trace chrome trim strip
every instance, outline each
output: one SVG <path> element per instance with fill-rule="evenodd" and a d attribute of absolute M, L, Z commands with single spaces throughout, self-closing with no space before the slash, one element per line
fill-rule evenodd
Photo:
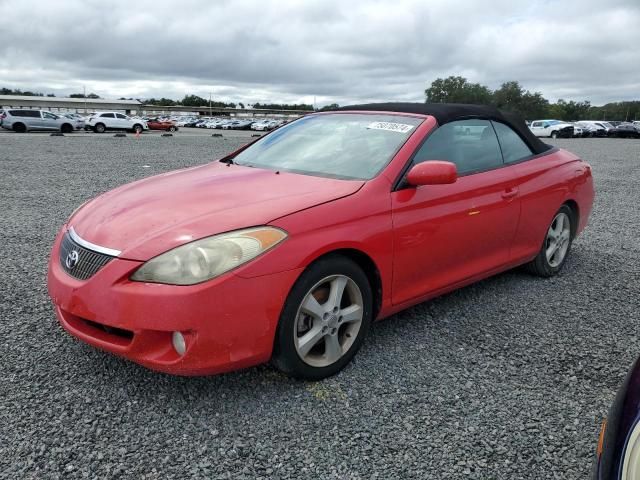
<path fill-rule="evenodd" d="M 121 251 L 97 245 L 83 239 L 76 233 L 73 227 L 70 227 L 68 230 L 70 236 L 74 242 L 83 247 L 90 250 L 110 256 L 114 257 L 118 257 L 120 255 Z"/>

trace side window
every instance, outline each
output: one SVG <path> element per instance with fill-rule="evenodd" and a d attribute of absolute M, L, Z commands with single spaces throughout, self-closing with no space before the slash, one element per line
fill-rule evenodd
<path fill-rule="evenodd" d="M 57 119 L 58 117 L 50 113 L 46 112 L 42 112 L 42 114 L 43 118 L 50 119 Z"/>
<path fill-rule="evenodd" d="M 39 111 L 31 110 L 12 110 L 8 112 L 13 116 L 20 117 L 27 117 L 40 118 L 40 113 Z"/>
<path fill-rule="evenodd" d="M 105 113 L 100 115 L 102 116 L 100 117 L 107 118 L 114 118 L 114 114 L 112 113 Z"/>
<path fill-rule="evenodd" d="M 502 157 L 497 139 L 490 121 L 486 120 L 471 119 L 448 123 L 441 126 L 431 133 L 414 157 L 414 164 L 430 160 L 442 160 L 456 163 L 459 175 L 470 174 L 498 167 L 503 165 Z"/>
<path fill-rule="evenodd" d="M 519 135 L 506 125 L 498 122 L 492 122 L 499 141 L 505 163 L 510 163 L 515 162 L 532 155 L 532 152 Z"/>
<path fill-rule="evenodd" d="M 530 125 L 533 127 L 540 127 L 542 126 L 542 122 L 534 122 Z"/>
<path fill-rule="evenodd" d="M 122 119 L 127 119 L 127 117 L 126 116 L 122 114 L 117 113 L 115 114 L 117 118 Z"/>

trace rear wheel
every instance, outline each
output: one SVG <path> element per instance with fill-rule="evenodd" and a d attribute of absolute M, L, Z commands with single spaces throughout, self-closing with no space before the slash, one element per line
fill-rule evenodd
<path fill-rule="evenodd" d="M 168 130 L 171 132 L 175 132 L 177 129 L 177 127 L 175 126 L 171 126 Z"/>
<path fill-rule="evenodd" d="M 25 133 L 26 131 L 26 125 L 22 123 L 15 123 L 14 125 L 13 123 L 13 128 L 14 132 L 19 133 Z"/>
<path fill-rule="evenodd" d="M 97 133 L 104 133 L 106 130 L 106 126 L 102 123 L 97 123 L 94 127 L 94 131 Z"/>
<path fill-rule="evenodd" d="M 551 138 L 556 139 L 558 137 L 558 133 L 555 131 L 551 133 Z"/>
<path fill-rule="evenodd" d="M 575 232 L 574 212 L 567 205 L 563 205 L 554 217 L 549 227 L 541 249 L 535 259 L 527 265 L 529 271 L 533 274 L 544 277 L 550 277 L 556 275 L 561 269 L 565 262 L 568 255 Z"/>
<path fill-rule="evenodd" d="M 280 370 L 294 377 L 312 380 L 318 380 L 335 374 L 347 365 L 360 347 L 369 328 L 372 318 L 372 293 L 367 277 L 357 264 L 345 257 L 338 255 L 332 255 L 315 262 L 302 274 L 292 289 L 284 305 L 275 339 L 273 362 Z"/>

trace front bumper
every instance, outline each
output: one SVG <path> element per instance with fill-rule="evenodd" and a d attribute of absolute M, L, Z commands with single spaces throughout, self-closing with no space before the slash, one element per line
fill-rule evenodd
<path fill-rule="evenodd" d="M 247 279 L 231 273 L 198 285 L 178 286 L 133 282 L 128 278 L 143 262 L 114 258 L 86 281 L 77 280 L 66 273 L 60 264 L 59 253 L 62 231 L 56 238 L 49 263 L 48 289 L 61 325 L 72 335 L 93 346 L 128 359 L 154 370 L 181 375 L 202 375 L 220 373 L 263 363 L 270 359 L 277 325 L 282 307 L 291 287 L 302 270 L 294 270 Z M 182 357 L 172 348 L 171 337 L 173 331 L 181 331 L 187 339 L 187 350 Z"/>

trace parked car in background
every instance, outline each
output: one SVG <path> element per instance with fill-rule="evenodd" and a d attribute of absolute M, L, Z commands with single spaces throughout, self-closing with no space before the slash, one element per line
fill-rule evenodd
<path fill-rule="evenodd" d="M 572 124 L 574 128 L 573 133 L 573 137 L 578 138 L 589 136 L 589 131 L 586 129 L 584 129 L 576 123 L 572 123 Z"/>
<path fill-rule="evenodd" d="M 268 131 L 273 129 L 277 127 L 278 126 L 278 122 L 273 120 L 262 120 L 260 121 L 254 122 L 251 126 L 252 131 L 253 130 L 260 131 Z"/>
<path fill-rule="evenodd" d="M 605 121 L 581 120 L 583 121 L 579 121 L 580 125 L 589 124 L 587 125 L 592 125 L 600 129 L 604 129 L 606 135 L 608 135 L 610 130 L 611 130 L 616 127 Z"/>
<path fill-rule="evenodd" d="M 195 121 L 196 119 L 192 117 L 188 117 L 190 118 L 182 118 L 178 120 L 175 122 L 176 126 L 181 127 L 187 126 L 189 124 Z"/>
<path fill-rule="evenodd" d="M 207 117 L 200 119 L 200 121 L 195 124 L 195 127 L 198 128 L 207 128 L 207 124 L 212 121 L 214 119 Z"/>
<path fill-rule="evenodd" d="M 592 123 L 584 121 L 580 121 L 576 123 L 584 130 L 582 131 L 587 131 L 587 136 L 592 137 L 607 137 L 607 130 L 602 126 Z"/>
<path fill-rule="evenodd" d="M 533 134 L 537 137 L 566 138 L 570 138 L 574 136 L 574 128 L 573 124 L 557 120 L 536 120 L 531 122 L 529 128 Z"/>
<path fill-rule="evenodd" d="M 82 130 L 84 129 L 86 124 L 86 120 L 81 115 L 73 113 L 68 113 L 61 115 L 67 118 L 72 122 L 75 129 L 76 130 Z"/>
<path fill-rule="evenodd" d="M 612 137 L 625 138 L 640 138 L 640 127 L 637 126 L 631 123 L 621 123 L 607 133 Z"/>
<path fill-rule="evenodd" d="M 145 120 L 139 119 L 135 119 L 118 112 L 96 112 L 90 117 L 86 123 L 85 129 L 90 129 L 97 133 L 103 133 L 108 130 L 124 130 L 139 133 L 149 128 Z"/>
<path fill-rule="evenodd" d="M 235 127 L 239 122 L 238 120 L 231 120 L 222 124 L 220 128 L 224 130 L 228 130 L 236 128 Z"/>
<path fill-rule="evenodd" d="M 252 124 L 255 123 L 251 120 L 233 120 L 227 123 L 226 123 L 221 126 L 222 129 L 245 130 L 250 129 Z"/>
<path fill-rule="evenodd" d="M 546 144 L 532 135 L 523 122 L 492 107 L 411 103 L 353 105 L 336 111 L 308 115 L 212 163 L 141 180 L 101 195 L 77 209 L 58 231 L 49 260 L 48 289 L 61 325 L 80 340 L 156 370 L 185 375 L 214 374 L 272 361 L 280 370 L 296 377 L 317 380 L 335 374 L 348 364 L 363 342 L 372 322 L 482 278 L 525 264 L 533 274 L 550 278 L 561 271 L 573 241 L 586 227 L 594 196 L 591 167 L 574 154 Z M 466 127 L 481 133 L 465 135 Z"/>
<path fill-rule="evenodd" d="M 206 128 L 212 129 L 216 129 L 221 128 L 221 126 L 225 123 L 229 121 L 225 119 L 216 119 L 214 120 L 208 121 L 206 124 Z"/>
<path fill-rule="evenodd" d="M 619 390 L 606 418 L 602 422 L 600 434 L 596 451 L 596 459 L 593 471 L 593 480 L 640 480 L 640 358 L 633 365 Z"/>
<path fill-rule="evenodd" d="M 201 119 L 199 119 L 195 118 L 197 119 L 192 119 L 192 120 L 185 123 L 184 126 L 185 127 L 191 128 L 196 127 L 201 123 L 204 123 L 205 121 Z"/>
<path fill-rule="evenodd" d="M 157 118 L 155 119 L 150 119 L 147 123 L 149 130 L 159 130 L 173 132 L 177 131 L 178 127 L 176 125 L 173 121 L 159 119 Z"/>
<path fill-rule="evenodd" d="M 58 115 L 48 111 L 31 109 L 5 109 L 1 123 L 2 128 L 20 133 L 31 131 L 59 131 L 63 133 L 70 133 L 74 131 L 74 124 L 72 120 L 64 116 Z"/>

